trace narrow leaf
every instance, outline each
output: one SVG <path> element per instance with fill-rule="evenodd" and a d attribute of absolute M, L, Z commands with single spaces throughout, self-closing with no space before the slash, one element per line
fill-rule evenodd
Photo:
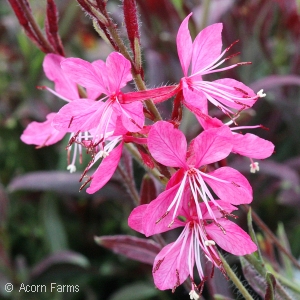
<path fill-rule="evenodd" d="M 86 268 L 89 266 L 89 262 L 86 257 L 81 254 L 77 253 L 76 252 L 67 250 L 68 251 L 60 251 L 53 254 L 47 257 L 41 261 L 32 269 L 31 274 L 31 279 L 33 280 L 40 277 L 45 273 L 52 267 L 56 265 L 67 264 L 76 266 L 80 268 Z"/>
<path fill-rule="evenodd" d="M 112 250 L 114 253 L 123 255 L 131 259 L 148 264 L 153 265 L 154 259 L 161 249 L 161 247 L 157 243 L 152 240 L 148 239 L 138 238 L 133 236 L 125 235 L 117 235 L 115 236 L 107 236 L 95 237 L 95 242 L 99 245 L 105 248 Z"/>

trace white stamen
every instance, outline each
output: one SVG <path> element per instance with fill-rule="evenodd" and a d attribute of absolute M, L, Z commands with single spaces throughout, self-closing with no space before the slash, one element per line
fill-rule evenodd
<path fill-rule="evenodd" d="M 252 173 L 256 173 L 256 170 L 258 172 L 260 168 L 259 167 L 259 163 L 258 162 L 254 162 L 250 164 L 250 172 Z"/>
<path fill-rule="evenodd" d="M 261 98 L 266 97 L 266 93 L 263 92 L 263 89 L 261 89 L 257 94 L 258 97 Z"/>
<path fill-rule="evenodd" d="M 191 290 L 189 294 L 191 300 L 198 300 L 200 298 L 198 294 L 197 294 L 195 290 Z"/>
<path fill-rule="evenodd" d="M 217 244 L 212 240 L 207 240 L 204 242 L 206 246 L 210 246 L 215 245 Z"/>
<path fill-rule="evenodd" d="M 106 158 L 109 154 L 109 152 L 104 151 L 100 151 L 99 154 L 100 157 Z"/>
<path fill-rule="evenodd" d="M 69 172 L 72 173 L 76 172 L 76 166 L 73 164 L 71 164 L 67 166 L 67 170 L 71 171 Z"/>

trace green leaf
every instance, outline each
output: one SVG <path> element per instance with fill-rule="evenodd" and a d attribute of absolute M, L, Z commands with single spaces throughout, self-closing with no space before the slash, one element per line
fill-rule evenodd
<path fill-rule="evenodd" d="M 46 232 L 46 238 L 50 249 L 52 253 L 62 250 L 68 249 L 67 237 L 64 226 L 59 215 L 57 204 L 52 194 L 46 193 L 43 198 L 41 202 L 41 216 L 42 216 Z"/>

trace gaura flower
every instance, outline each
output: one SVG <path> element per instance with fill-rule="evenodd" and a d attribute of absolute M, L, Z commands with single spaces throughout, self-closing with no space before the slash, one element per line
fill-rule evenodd
<path fill-rule="evenodd" d="M 69 102 L 75 99 L 79 99 L 76 83 L 70 81 L 68 77 L 66 77 L 60 66 L 60 62 L 66 58 L 55 54 L 47 54 L 44 59 L 43 64 L 43 68 L 46 75 L 48 79 L 52 80 L 55 84 L 55 91 L 48 88 L 49 90 Z M 52 145 L 60 140 L 64 137 L 65 133 L 64 131 L 58 131 L 51 126 L 51 123 L 56 113 L 51 113 L 46 116 L 47 120 L 43 122 L 33 122 L 28 125 L 21 136 L 22 141 L 27 144 L 32 144 L 40 147 Z"/>
<path fill-rule="evenodd" d="M 131 72 L 131 64 L 121 53 L 113 52 L 107 58 L 106 63 L 100 60 L 90 63 L 78 58 L 68 58 L 61 63 L 62 68 L 69 78 L 87 89 L 89 98 L 97 97 L 102 94 L 106 95 L 97 101 L 86 99 L 80 99 L 66 105 L 59 111 L 52 124 L 57 130 L 62 130 L 72 132 L 78 132 L 94 130 L 93 139 L 94 146 L 100 143 L 106 137 L 113 134 L 116 126 L 117 119 L 121 120 L 122 125 L 130 132 L 137 132 L 142 129 L 144 122 L 143 106 L 141 102 L 137 100 L 131 103 L 123 103 L 123 94 L 120 90 L 132 79 Z"/>
<path fill-rule="evenodd" d="M 212 263 L 212 268 L 217 267 L 226 277 L 226 274 L 216 248 L 216 244 L 228 252 L 237 255 L 242 255 L 249 254 L 257 250 L 257 246 L 252 241 L 248 234 L 237 225 L 226 218 L 232 211 L 238 208 L 226 202 L 216 199 L 214 203 L 210 202 L 208 207 L 204 203 L 200 203 L 199 207 L 202 213 L 202 219 L 198 218 L 198 211 L 193 200 L 184 203 L 178 213 L 179 217 L 174 221 L 173 228 L 184 227 L 176 241 L 164 247 L 158 254 L 155 259 L 153 267 L 153 275 L 155 284 L 160 290 L 170 289 L 175 290 L 189 275 L 192 284 L 190 296 L 194 295 L 193 299 L 197 299 L 198 293 L 201 294 L 204 282 L 209 277 L 204 274 L 201 261 L 201 252 L 202 250 L 207 260 Z M 134 209 L 129 218 L 129 226 L 135 230 L 144 233 L 144 223 L 148 221 L 145 214 L 151 204 L 145 204 Z M 201 282 L 198 286 L 195 282 L 193 272 L 195 263 Z M 159 223 L 151 226 L 156 226 L 156 233 L 160 233 L 165 231 L 163 224 Z M 225 217 L 218 207 L 223 207 L 229 214 Z M 212 211 L 216 218 L 216 221 L 211 218 L 208 208 Z"/>
<path fill-rule="evenodd" d="M 80 179 L 80 181 L 87 177 L 87 179 L 81 186 L 80 190 L 84 188 L 90 182 L 90 186 L 86 189 L 87 193 L 92 194 L 99 190 L 110 180 L 118 166 L 122 153 L 124 143 L 129 143 L 133 142 L 137 144 L 146 144 L 146 139 L 138 137 L 132 136 L 131 133 L 127 132 L 125 128 L 121 126 L 119 122 L 117 127 L 113 136 L 111 136 L 105 139 L 105 142 L 101 143 L 95 148 L 91 141 L 86 141 L 84 146 L 88 149 L 91 149 L 91 151 L 96 151 L 94 155 L 92 153 L 92 159 L 84 171 Z M 90 177 L 86 175 L 95 164 L 98 160 L 101 160 L 100 164 Z"/>
<path fill-rule="evenodd" d="M 202 217 L 200 206 L 200 202 L 204 202 L 212 219 L 217 221 L 209 205 L 210 201 L 220 208 L 226 216 L 226 212 L 215 200 L 212 190 L 222 201 L 236 205 L 244 203 L 250 203 L 252 200 L 252 189 L 246 178 L 240 173 L 234 169 L 229 167 L 223 167 L 207 173 L 206 166 L 221 160 L 228 156 L 232 150 L 232 135 L 230 129 L 226 126 L 219 128 L 207 130 L 203 132 L 192 141 L 188 149 L 186 139 L 182 132 L 174 128 L 172 124 L 164 121 L 159 121 L 152 126 L 148 136 L 148 147 L 151 154 L 155 160 L 164 165 L 169 167 L 178 168 L 167 184 L 165 191 L 149 204 L 145 213 L 144 234 L 148 236 L 156 233 L 156 229 L 155 224 L 160 223 L 168 230 L 172 223 L 176 218 L 181 207 L 187 200 L 186 195 L 190 194 L 194 201 L 200 220 Z"/>
<path fill-rule="evenodd" d="M 70 79 L 61 68 L 60 64 L 65 58 L 59 55 L 53 54 L 47 54 L 44 59 L 43 64 L 43 68 L 47 78 L 53 81 L 55 85 L 55 91 L 47 87 L 42 87 L 59 97 L 61 99 L 67 102 L 71 102 L 80 98 L 78 90 L 77 84 Z M 46 121 L 42 122 L 31 122 L 26 128 L 21 136 L 21 140 L 25 143 L 35 145 L 39 148 L 52 145 L 63 139 L 67 131 L 63 130 L 57 130 L 51 125 L 57 113 L 51 113 L 46 116 Z M 79 142 L 68 148 L 68 156 L 69 164 L 68 169 L 72 172 L 76 171 L 75 162 L 78 154 L 81 161 L 82 153 L 82 148 L 79 141 L 87 139 L 87 132 L 83 132 L 76 135 L 76 140 Z M 71 132 L 70 141 L 74 140 L 74 134 Z M 73 156 L 72 161 L 69 159 L 73 148 Z"/>
<path fill-rule="evenodd" d="M 222 110 L 226 115 L 231 116 L 237 115 L 239 111 L 251 107 L 259 97 L 248 87 L 242 83 L 233 79 L 227 78 L 216 80 L 211 82 L 203 80 L 204 75 L 230 69 L 240 65 L 250 63 L 237 63 L 227 67 L 217 68 L 225 61 L 232 57 L 223 58 L 232 45 L 221 52 L 222 46 L 221 32 L 223 27 L 222 23 L 218 23 L 208 26 L 199 33 L 193 42 L 188 27 L 188 23 L 191 13 L 183 21 L 179 29 L 177 36 L 177 46 L 178 54 L 184 76 L 181 80 L 181 86 L 183 91 L 184 99 L 183 103 L 196 115 L 199 110 L 203 113 L 207 114 L 208 106 L 207 100 Z M 231 111 L 232 108 L 238 112 Z M 190 68 L 190 75 L 188 74 Z"/>

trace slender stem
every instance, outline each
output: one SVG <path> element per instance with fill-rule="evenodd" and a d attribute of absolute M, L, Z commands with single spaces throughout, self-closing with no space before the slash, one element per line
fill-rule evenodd
<path fill-rule="evenodd" d="M 242 283 L 236 275 L 220 252 L 219 251 L 219 256 L 222 262 L 223 266 L 226 271 L 226 272 L 230 279 L 238 289 L 243 296 L 245 300 L 254 300 Z"/>
<path fill-rule="evenodd" d="M 122 167 L 121 168 L 120 163 L 117 168 L 121 176 L 122 177 L 125 184 L 129 190 L 130 191 L 130 195 L 134 201 L 136 205 L 139 205 L 140 201 L 140 198 L 134 183 L 126 174 Z"/>
<path fill-rule="evenodd" d="M 49 40 L 46 40 L 40 28 L 37 24 L 31 13 L 28 9 L 27 4 L 26 6 L 23 2 L 23 0 L 20 0 L 19 3 L 25 14 L 27 19 L 32 27 L 39 40 L 37 41 L 43 44 L 41 45 L 50 53 L 56 53 L 56 52 L 52 47 L 48 41 Z"/>
<path fill-rule="evenodd" d="M 168 180 L 166 177 L 162 177 L 162 174 L 155 168 L 152 169 L 147 167 L 143 162 L 138 151 L 137 150 L 133 145 L 129 143 L 125 143 L 125 146 L 130 153 L 131 153 L 133 157 L 139 164 L 156 178 L 163 184 L 165 185 L 166 184 Z"/>
<path fill-rule="evenodd" d="M 300 265 L 299 263 L 293 256 L 290 252 L 290 251 L 285 248 L 278 239 L 272 232 L 268 227 L 252 209 L 252 217 L 254 222 L 260 227 L 263 232 L 269 236 L 269 237 L 280 250 L 291 260 L 298 269 L 300 269 Z M 242 205 L 243 209 L 248 212 L 249 208 L 250 208 L 249 205 Z"/>
<path fill-rule="evenodd" d="M 127 49 L 119 35 L 115 27 L 110 18 L 109 19 L 109 23 L 107 27 L 112 37 L 116 44 L 119 48 L 120 51 L 124 56 L 126 58 L 131 62 L 133 66 L 135 65 Z M 149 99 L 144 101 L 146 106 L 148 110 L 152 112 L 155 117 L 155 121 L 162 120 L 162 118 L 160 114 L 152 100 Z M 147 89 L 145 84 L 140 74 L 136 73 L 136 72 L 135 68 L 132 68 L 132 75 L 137 86 L 138 90 L 145 90 Z"/>

